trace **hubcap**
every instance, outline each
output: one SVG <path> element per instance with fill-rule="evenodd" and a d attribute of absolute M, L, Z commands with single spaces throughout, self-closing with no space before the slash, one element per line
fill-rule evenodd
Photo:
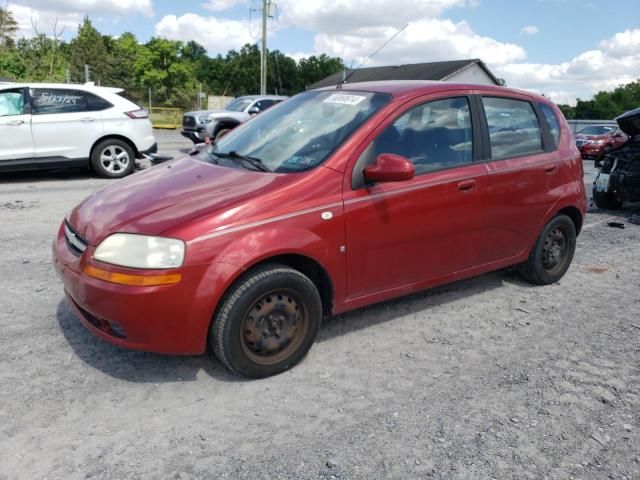
<path fill-rule="evenodd" d="M 562 229 L 558 227 L 556 227 L 548 233 L 545 239 L 542 254 L 543 269 L 552 275 L 562 268 L 565 260 L 568 249 L 568 244 L 566 235 Z"/>
<path fill-rule="evenodd" d="M 102 166 L 107 172 L 116 174 L 126 170 L 129 167 L 130 159 L 129 155 L 125 149 L 117 145 L 112 145 L 103 149 L 100 156 L 100 162 Z"/>
<path fill-rule="evenodd" d="M 241 344 L 243 351 L 251 361 L 258 364 L 265 365 L 275 364 L 287 358 L 299 348 L 307 334 L 309 327 L 308 316 L 305 306 L 296 292 L 282 289 L 270 292 L 262 296 L 256 301 L 252 305 L 245 315 L 242 325 Z"/>

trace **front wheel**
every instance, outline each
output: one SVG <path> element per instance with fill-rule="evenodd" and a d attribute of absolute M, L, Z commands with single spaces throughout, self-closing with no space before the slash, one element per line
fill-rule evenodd
<path fill-rule="evenodd" d="M 547 224 L 538 237 L 527 261 L 518 266 L 519 273 L 526 280 L 539 285 L 546 285 L 554 283 L 560 280 L 569 268 L 575 252 L 576 242 L 576 229 L 574 223 L 568 216 L 561 214 L 555 217 Z"/>
<path fill-rule="evenodd" d="M 321 322 L 322 308 L 320 296 L 313 282 L 301 272 L 283 265 L 271 264 L 250 272 L 239 279 L 225 296 L 213 322 L 210 337 L 211 346 L 218 359 L 234 373 L 248 378 L 261 378 L 284 372 L 299 362 L 307 353 L 314 341 Z"/>
<path fill-rule="evenodd" d="M 94 149 L 91 158 L 91 162 L 93 169 L 97 175 L 107 178 L 120 178 L 132 173 L 135 167 L 135 156 L 133 150 L 130 145 L 123 141 L 118 139 L 108 139 L 99 143 Z"/>

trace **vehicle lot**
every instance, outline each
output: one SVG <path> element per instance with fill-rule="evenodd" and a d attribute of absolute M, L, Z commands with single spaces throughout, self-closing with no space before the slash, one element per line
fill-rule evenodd
<path fill-rule="evenodd" d="M 93 338 L 70 313 L 50 262 L 50 244 L 65 213 L 90 193 L 111 182 L 79 173 L 9 175 L 0 185 L 0 238 L 5 258 L 0 266 L 2 298 L 0 324 L 0 479 L 161 478 L 375 479 L 380 478 L 636 478 L 640 477 L 640 227 L 627 223 L 625 230 L 610 228 L 606 222 L 630 215 L 629 209 L 617 213 L 589 211 L 571 270 L 557 286 L 534 287 L 521 281 L 512 271 L 498 272 L 342 315 L 326 322 L 306 361 L 285 374 L 259 381 L 245 381 L 231 375 L 212 357 L 170 357 L 122 350 Z M 176 156 L 191 145 L 172 131 L 159 134 L 160 153 Z M 593 171 L 589 168 L 584 182 L 590 184 Z"/>

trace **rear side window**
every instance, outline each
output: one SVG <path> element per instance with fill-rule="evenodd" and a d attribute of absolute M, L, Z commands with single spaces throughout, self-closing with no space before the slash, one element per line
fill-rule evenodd
<path fill-rule="evenodd" d="M 483 103 L 489 130 L 492 159 L 501 159 L 543 152 L 541 132 L 537 117 L 530 102 L 520 100 L 495 97 L 483 97 Z"/>
<path fill-rule="evenodd" d="M 93 111 L 101 111 L 112 107 L 112 104 L 106 100 L 94 94 L 87 92 L 82 92 L 86 98 L 87 102 L 88 110 Z"/>
<path fill-rule="evenodd" d="M 373 159 L 383 153 L 391 153 L 406 157 L 413 163 L 417 175 L 428 172 L 472 163 L 473 152 L 472 131 L 469 103 L 466 97 L 455 97 L 430 102 L 413 107 L 401 116 L 381 133 L 373 142 Z"/>
<path fill-rule="evenodd" d="M 82 91 L 59 89 L 33 89 L 32 95 L 33 114 L 49 114 L 68 113 L 89 111 L 87 99 Z"/>
<path fill-rule="evenodd" d="M 23 115 L 25 113 L 24 102 L 24 91 L 20 89 L 21 90 L 16 90 L 0 91 L 0 117 L 5 116 Z"/>
<path fill-rule="evenodd" d="M 554 142 L 556 149 L 559 143 L 560 133 L 560 126 L 557 117 L 555 113 L 551 107 L 545 104 L 539 104 L 541 110 L 544 116 L 548 126 Z"/>

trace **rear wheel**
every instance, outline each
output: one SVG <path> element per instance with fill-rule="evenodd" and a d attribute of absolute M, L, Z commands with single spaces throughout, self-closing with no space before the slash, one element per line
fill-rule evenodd
<path fill-rule="evenodd" d="M 283 372 L 295 365 L 305 356 L 314 341 L 321 322 L 322 310 L 320 296 L 317 289 L 311 280 L 300 272 L 283 265 L 272 264 L 250 272 L 237 281 L 225 297 L 220 308 L 213 321 L 210 340 L 214 353 L 230 370 L 239 375 L 251 378 L 262 378 Z"/>
<path fill-rule="evenodd" d="M 123 141 L 118 139 L 108 139 L 101 142 L 94 148 L 91 159 L 92 168 L 99 176 L 107 178 L 120 178 L 132 173 L 135 167 L 135 156 L 133 150 L 130 145 Z"/>
<path fill-rule="evenodd" d="M 614 210 L 622 208 L 622 202 L 611 192 L 600 192 L 593 189 L 592 195 L 594 203 L 598 208 L 603 209 Z"/>
<path fill-rule="evenodd" d="M 553 218 L 544 228 L 537 239 L 527 261 L 518 266 L 519 273 L 525 279 L 535 284 L 546 285 L 559 281 L 567 271 L 573 259 L 576 243 L 576 229 L 574 223 L 568 216 L 561 214 Z"/>

